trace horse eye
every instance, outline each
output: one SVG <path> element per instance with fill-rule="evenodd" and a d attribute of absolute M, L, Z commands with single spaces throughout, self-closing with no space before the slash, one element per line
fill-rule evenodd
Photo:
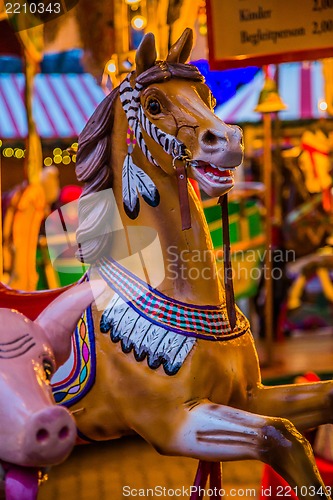
<path fill-rule="evenodd" d="M 52 376 L 54 372 L 54 368 L 53 365 L 50 360 L 46 359 L 44 359 L 43 362 L 43 367 L 45 375 L 47 381 L 50 381 Z"/>
<path fill-rule="evenodd" d="M 160 113 L 161 111 L 161 107 L 159 102 L 155 99 L 151 99 L 148 103 L 148 110 L 152 115 L 156 115 Z"/>

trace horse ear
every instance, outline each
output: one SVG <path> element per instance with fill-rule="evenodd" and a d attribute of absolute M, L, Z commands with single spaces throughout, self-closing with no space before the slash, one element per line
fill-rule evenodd
<path fill-rule="evenodd" d="M 136 74 L 137 76 L 153 66 L 154 66 L 157 56 L 155 44 L 155 36 L 151 33 L 147 33 L 144 37 L 139 46 L 137 50 L 135 59 L 136 63 Z"/>
<path fill-rule="evenodd" d="M 185 63 L 187 60 L 191 52 L 193 43 L 193 32 L 191 28 L 186 28 L 183 33 L 180 37 L 171 47 L 167 56 L 166 61 L 172 63 Z"/>

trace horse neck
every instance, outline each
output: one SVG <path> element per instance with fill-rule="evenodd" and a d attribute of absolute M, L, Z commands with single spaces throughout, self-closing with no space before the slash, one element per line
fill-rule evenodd
<path fill-rule="evenodd" d="M 224 292 L 220 284 L 210 232 L 199 200 L 190 183 L 188 191 L 191 215 L 191 229 L 182 231 L 177 181 L 175 175 L 168 175 L 161 168 L 153 166 L 136 146 L 132 156 L 134 163 L 148 174 L 154 182 L 160 194 L 160 204 L 156 207 L 150 207 L 140 196 L 140 213 L 136 220 L 131 220 L 124 211 L 122 193 L 122 166 L 127 151 L 126 136 L 127 127 L 115 120 L 114 129 L 116 131 L 112 137 L 112 150 L 118 152 L 112 157 L 113 181 L 113 191 L 124 228 L 124 238 L 113 238 L 109 254 L 115 258 L 125 253 L 135 256 L 121 261 L 132 272 L 163 293 L 177 300 L 181 300 L 189 303 L 218 305 L 224 301 Z M 164 161 L 171 162 L 170 158 L 163 152 Z M 121 128 L 124 135 L 120 143 Z"/>

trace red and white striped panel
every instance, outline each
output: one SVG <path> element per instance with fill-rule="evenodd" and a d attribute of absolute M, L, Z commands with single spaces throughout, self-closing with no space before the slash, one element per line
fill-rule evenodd
<path fill-rule="evenodd" d="M 319 62 L 306 62 L 302 63 L 287 63 L 279 65 L 279 93 L 283 101 L 289 108 L 279 113 L 280 120 L 290 120 L 315 119 L 326 116 L 325 112 L 320 111 L 318 105 L 320 101 L 324 99 L 324 85 L 322 71 L 322 64 Z M 234 97 L 216 109 L 216 114 L 223 120 L 228 123 L 234 123 L 257 122 L 261 120 L 261 114 L 253 111 L 258 102 L 259 95 L 264 83 L 264 75 L 260 71 L 250 83 L 240 88 Z"/>
<path fill-rule="evenodd" d="M 83 128 L 88 119 L 105 95 L 101 88 L 97 85 L 93 77 L 89 74 L 37 74 L 35 81 L 35 91 L 33 103 L 33 113 L 39 135 L 43 138 L 76 138 Z M 25 138 L 27 134 L 27 123 L 24 102 L 24 76 L 20 74 L 0 74 L 0 139 L 16 139 Z"/>

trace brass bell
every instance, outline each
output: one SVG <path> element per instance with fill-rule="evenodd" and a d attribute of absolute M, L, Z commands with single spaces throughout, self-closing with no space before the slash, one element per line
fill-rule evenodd
<path fill-rule="evenodd" d="M 263 88 L 260 93 L 258 103 L 254 110 L 254 111 L 262 113 L 267 113 L 271 112 L 272 113 L 287 109 L 287 107 L 283 101 L 278 93 L 277 89 L 276 82 L 270 78 L 266 77 Z"/>

